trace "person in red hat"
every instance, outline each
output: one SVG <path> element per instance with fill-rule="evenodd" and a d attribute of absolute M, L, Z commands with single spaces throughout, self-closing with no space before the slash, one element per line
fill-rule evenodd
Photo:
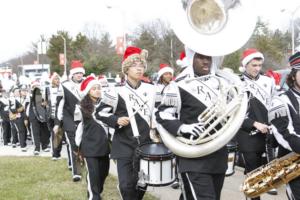
<path fill-rule="evenodd" d="M 158 80 L 156 86 L 156 98 L 155 107 L 159 107 L 158 106 L 160 103 L 161 102 L 163 89 L 173 80 L 174 72 L 173 68 L 171 68 L 168 64 L 162 63 L 161 65 L 160 63 L 160 68 L 158 72 L 158 76 L 157 78 Z"/>
<path fill-rule="evenodd" d="M 109 172 L 109 155 L 110 151 L 109 144 L 109 140 L 106 131 L 107 127 L 97 121 L 93 117 L 93 113 L 95 109 L 96 104 L 99 103 L 101 96 L 101 87 L 100 82 L 96 80 L 94 76 L 88 76 L 81 84 L 80 90 L 82 99 L 80 103 L 80 108 L 82 116 L 82 120 L 77 129 L 76 134 L 76 143 L 79 147 L 82 154 L 86 163 L 87 171 L 88 199 L 93 200 L 101 200 L 101 194 L 103 190 L 103 186 L 106 178 Z"/>
<path fill-rule="evenodd" d="M 155 100 L 155 90 L 154 85 L 140 81 L 147 67 L 146 59 L 147 57 L 147 51 L 130 45 L 124 52 L 122 64 L 122 71 L 126 77 L 126 82 L 124 86 L 109 89 L 104 92 L 102 101 L 97 109 L 95 115 L 97 119 L 102 121 L 115 129 L 114 137 L 112 141 L 111 158 L 117 160 L 117 167 L 120 193 L 123 200 L 139 200 L 143 199 L 146 187 L 138 180 L 139 164 L 139 160 L 136 154 L 136 150 L 140 145 L 151 141 L 149 131 L 153 128 L 152 121 L 152 117 Z"/>
<path fill-rule="evenodd" d="M 171 82 L 164 88 L 163 97 L 160 105 L 155 113 L 157 123 L 159 124 L 158 131 L 164 131 L 159 127 L 162 127 L 171 135 L 175 137 L 183 137 L 189 140 L 197 140 L 209 125 L 198 119 L 208 108 L 215 104 L 220 92 L 219 81 L 209 76 L 212 72 L 213 64 L 213 57 L 198 53 L 186 47 L 187 65 L 186 69 L 177 76 L 176 80 Z M 205 156 L 192 157 L 176 156 L 177 161 L 176 164 L 181 177 L 182 182 L 184 189 L 179 199 L 207 199 L 220 200 L 222 187 L 224 182 L 228 158 L 226 146 L 225 146 Z M 227 81 L 222 78 L 222 84 L 227 88 Z M 208 76 L 204 80 L 203 76 Z"/>
<path fill-rule="evenodd" d="M 300 52 L 296 52 L 296 53 L 289 57 L 289 63 L 292 69 L 290 73 L 287 78 L 287 84 L 289 89 L 278 97 L 273 99 L 272 103 L 272 107 L 269 112 L 269 119 L 271 123 L 273 132 L 275 137 L 279 144 L 278 153 L 278 157 L 282 157 L 292 152 L 300 155 L 300 118 L 299 105 L 300 93 Z M 286 186 L 286 192 L 288 199 L 300 199 L 300 178 L 299 176 L 294 179 L 288 182 Z M 287 173 L 288 176 L 292 174 Z"/>
<path fill-rule="evenodd" d="M 241 127 L 236 136 L 240 152 L 244 162 L 245 168 L 245 174 L 257 168 L 263 164 L 263 156 L 266 152 L 266 138 L 270 139 L 272 137 L 269 133 L 269 129 L 268 110 L 270 108 L 272 99 L 275 94 L 275 83 L 273 79 L 261 74 L 261 71 L 263 66 L 264 58 L 263 54 L 256 49 L 247 49 L 243 52 L 241 62 L 243 71 L 242 78 L 244 81 L 246 86 L 246 90 L 249 95 L 249 104 L 247 114 L 245 119 Z M 256 197 L 255 200 L 261 199 L 260 197 Z"/>
<path fill-rule="evenodd" d="M 176 62 L 177 65 L 180 66 L 181 69 L 180 70 L 181 73 L 188 65 L 187 59 L 186 56 L 185 51 L 182 51 L 180 54 L 180 56 L 178 60 Z"/>
<path fill-rule="evenodd" d="M 61 83 L 62 89 L 62 96 L 58 98 L 59 105 L 57 111 L 57 116 L 55 121 L 55 125 L 53 129 L 54 133 L 57 133 L 59 126 L 62 126 L 64 131 L 66 132 L 66 137 L 68 145 L 69 151 L 69 166 L 72 170 L 72 177 L 74 182 L 81 181 L 81 172 L 80 165 L 75 163 L 77 159 L 76 154 L 78 148 L 75 143 L 75 133 L 77 126 L 79 123 L 78 119 L 80 114 L 80 110 L 76 109 L 76 105 L 80 102 L 81 98 L 80 91 L 80 85 L 83 80 L 83 76 L 85 72 L 82 62 L 79 60 L 73 60 L 71 63 L 70 76 L 69 74 L 70 80 L 65 81 Z"/>

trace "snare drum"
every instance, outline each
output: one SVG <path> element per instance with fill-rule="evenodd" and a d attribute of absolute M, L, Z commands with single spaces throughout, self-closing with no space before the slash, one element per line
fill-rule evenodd
<path fill-rule="evenodd" d="M 235 168 L 234 170 L 235 165 L 236 155 L 237 150 L 237 146 L 236 142 L 230 141 L 232 142 L 230 142 L 225 146 L 227 146 L 228 154 L 228 166 L 227 170 L 225 174 L 226 176 L 230 176 L 234 174 L 235 172 Z"/>
<path fill-rule="evenodd" d="M 137 152 L 140 160 L 140 166 L 139 181 L 145 182 L 148 186 L 156 186 L 156 187 L 169 185 L 175 181 L 175 170 L 176 166 L 175 159 L 175 155 L 162 143 L 148 143 L 140 146 Z"/>

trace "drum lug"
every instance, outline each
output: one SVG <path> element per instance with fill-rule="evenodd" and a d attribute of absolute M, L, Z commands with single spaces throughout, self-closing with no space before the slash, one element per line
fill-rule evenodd
<path fill-rule="evenodd" d="M 142 170 L 140 171 L 139 171 L 138 175 L 139 179 L 137 183 L 137 186 L 142 187 L 146 187 L 147 183 L 146 185 L 146 181 L 149 179 L 148 175 L 145 174 L 143 170 Z"/>

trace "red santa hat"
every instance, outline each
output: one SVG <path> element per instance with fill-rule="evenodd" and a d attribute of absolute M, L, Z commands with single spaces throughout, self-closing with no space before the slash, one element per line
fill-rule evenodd
<path fill-rule="evenodd" d="M 99 85 L 101 86 L 100 82 L 93 76 L 89 75 L 91 76 L 89 76 L 84 80 L 83 80 L 81 84 L 80 89 L 82 96 L 83 97 L 87 95 L 92 87 L 95 85 Z"/>
<path fill-rule="evenodd" d="M 263 54 L 256 49 L 252 48 L 248 49 L 247 49 L 243 52 L 242 57 L 241 63 L 242 65 L 239 69 L 240 72 L 244 72 L 245 71 L 245 67 L 249 62 L 255 58 L 259 58 L 263 60 L 264 60 L 264 58 Z"/>
<path fill-rule="evenodd" d="M 132 46 L 128 46 L 130 47 L 127 47 L 124 53 L 122 63 L 122 72 L 126 74 L 129 67 L 136 61 L 141 61 L 144 65 L 144 66 L 146 70 L 147 66 L 146 60 L 148 56 L 148 51 L 144 49 L 141 49 L 137 47 Z"/>
<path fill-rule="evenodd" d="M 85 68 L 84 70 L 83 65 L 80 60 L 72 60 L 71 65 L 70 73 L 70 77 L 71 77 L 76 73 L 81 73 L 85 74 Z"/>
<path fill-rule="evenodd" d="M 182 68 L 189 66 L 188 65 L 186 56 L 185 51 L 182 51 L 180 54 L 180 56 L 178 60 L 177 59 L 176 64 Z"/>
<path fill-rule="evenodd" d="M 172 74 L 173 76 L 174 72 L 174 71 L 168 64 L 162 63 L 161 65 L 160 63 L 160 68 L 158 72 L 158 79 L 160 79 L 160 78 L 163 74 L 168 72 Z"/>

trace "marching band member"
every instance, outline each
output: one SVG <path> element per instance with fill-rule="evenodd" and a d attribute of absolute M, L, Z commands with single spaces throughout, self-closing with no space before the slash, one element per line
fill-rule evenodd
<path fill-rule="evenodd" d="M 156 86 L 156 94 L 155 107 L 159 107 L 157 106 L 161 103 L 163 91 L 166 86 L 172 81 L 174 73 L 174 70 L 167 64 L 160 64 L 160 69 L 158 72 L 158 80 Z"/>
<path fill-rule="evenodd" d="M 4 91 L 2 91 L 2 95 L 0 99 L 0 114 L 2 121 L 1 126 L 2 124 L 3 130 L 3 142 L 5 146 L 12 141 L 11 140 L 11 126 L 9 116 L 9 100 L 6 95 Z"/>
<path fill-rule="evenodd" d="M 266 149 L 266 136 L 269 130 L 268 119 L 268 110 L 270 107 L 271 99 L 274 94 L 275 90 L 275 83 L 273 79 L 269 77 L 260 74 L 262 67 L 264 59 L 263 54 L 259 52 L 255 49 L 248 49 L 243 52 L 242 62 L 242 66 L 244 71 L 242 75 L 246 85 L 246 89 L 248 93 L 249 97 L 248 109 L 246 117 L 237 135 L 237 139 L 242 158 L 244 162 L 245 166 L 245 174 L 257 168 L 263 164 L 262 156 Z M 257 200 L 261 197 L 251 198 Z"/>
<path fill-rule="evenodd" d="M 30 133 L 28 127 L 28 117 L 26 113 L 26 111 L 30 103 L 30 99 L 29 95 L 28 90 L 29 89 L 27 85 L 23 84 L 20 87 L 20 102 L 24 108 L 24 122 L 26 133 L 25 132 L 26 139 L 27 141 L 27 136 L 31 134 Z"/>
<path fill-rule="evenodd" d="M 101 194 L 103 190 L 103 186 L 106 178 L 109 172 L 109 163 L 110 165 L 109 154 L 110 150 L 109 145 L 109 140 L 106 131 L 107 128 L 100 122 L 93 117 L 93 112 L 94 114 L 96 104 L 98 103 L 101 97 L 101 85 L 93 76 L 89 76 L 82 82 L 80 90 L 83 98 L 80 103 L 80 107 L 82 115 L 82 130 L 81 140 L 79 144 L 76 139 L 76 144 L 78 145 L 86 163 L 87 173 L 88 197 L 89 200 L 101 200 Z M 77 128 L 76 135 L 77 139 L 78 130 Z M 79 124 L 78 128 L 81 126 Z"/>
<path fill-rule="evenodd" d="M 140 200 L 143 198 L 146 188 L 137 187 L 139 166 L 139 160 L 137 159 L 136 150 L 139 145 L 151 141 L 149 135 L 155 100 L 155 89 L 153 85 L 141 81 L 141 79 L 147 66 L 146 61 L 147 51 L 136 47 L 130 46 L 126 50 L 123 57 L 122 66 L 122 71 L 127 77 L 126 84 L 120 87 L 115 88 L 115 92 L 113 88 L 108 88 L 104 93 L 100 105 L 96 110 L 96 118 L 111 127 L 115 128 L 115 131 L 112 142 L 111 158 L 116 159 L 119 183 L 119 189 L 123 200 Z"/>
<path fill-rule="evenodd" d="M 269 119 L 272 125 L 272 129 L 275 137 L 279 144 L 278 157 L 281 157 L 291 152 L 294 152 L 300 154 L 300 111 L 299 107 L 300 103 L 300 52 L 297 52 L 289 58 L 289 62 L 292 69 L 290 73 L 287 78 L 287 83 L 289 87 L 288 91 L 280 95 L 278 100 L 277 98 L 272 101 L 272 108 L 269 114 Z M 287 184 L 287 195 L 289 200 L 300 200 L 300 177 L 295 178 Z"/>
<path fill-rule="evenodd" d="M 50 135 L 48 127 L 47 122 L 43 122 L 39 121 L 39 119 L 37 115 L 38 114 L 34 112 L 34 107 L 33 102 L 34 102 L 33 98 L 34 98 L 32 94 L 31 93 L 30 102 L 30 103 L 26 111 L 26 113 L 30 122 L 30 127 L 33 138 L 34 148 L 34 150 L 33 154 L 37 157 L 40 153 L 41 147 L 44 152 L 49 152 L 50 150 L 48 146 L 50 142 L 49 137 L 50 139 Z M 36 87 L 41 87 L 40 83 L 37 81 L 33 81 L 31 84 L 32 93 Z"/>
<path fill-rule="evenodd" d="M 81 172 L 80 165 L 77 164 L 77 158 L 76 153 L 78 152 L 78 148 L 75 142 L 75 134 L 77 126 L 79 123 L 77 116 L 80 115 L 80 110 L 76 109 L 76 105 L 80 102 L 81 98 L 80 93 L 80 86 L 83 79 L 83 75 L 86 73 L 80 60 L 73 60 L 71 64 L 70 75 L 69 74 L 70 79 L 62 83 L 62 90 L 63 96 L 59 103 L 57 111 L 57 118 L 58 120 L 53 128 L 54 134 L 57 134 L 59 126 L 63 126 L 63 130 L 65 131 L 66 135 L 66 139 L 69 146 L 70 158 L 72 170 L 73 181 L 76 182 L 81 180 Z"/>
<path fill-rule="evenodd" d="M 50 112 L 51 110 L 49 122 L 49 127 L 51 134 L 51 142 L 52 156 L 52 160 L 56 161 L 54 160 L 60 159 L 61 155 L 62 145 L 62 138 L 55 140 L 55 133 L 54 135 L 53 129 L 55 124 L 55 120 L 57 120 L 56 115 L 57 113 L 58 99 L 61 95 L 62 97 L 62 89 L 60 86 L 60 77 L 58 73 L 55 72 L 51 75 L 50 80 L 50 97 L 51 107 Z M 64 136 L 59 136 L 61 137 L 63 137 Z M 58 136 L 56 137 L 57 139 L 58 137 Z"/>
<path fill-rule="evenodd" d="M 13 96 L 9 101 L 10 118 L 11 122 L 11 129 L 13 137 L 12 147 L 16 147 L 16 142 L 19 141 L 20 143 L 21 151 L 25 152 L 27 151 L 26 146 L 26 128 L 24 123 L 25 117 L 25 115 L 24 108 L 20 102 L 20 91 L 18 87 L 14 87 L 16 88 L 13 88 Z"/>
<path fill-rule="evenodd" d="M 203 83 L 210 86 L 211 90 L 207 89 L 196 79 L 199 77 L 211 74 L 212 62 L 213 62 L 212 57 L 196 53 L 187 48 L 186 53 L 189 65 L 178 77 L 174 82 L 172 82 L 165 88 L 162 102 L 156 113 L 156 121 L 160 124 L 171 134 L 189 138 L 192 137 L 199 137 L 203 131 L 205 125 L 201 122 L 198 121 L 198 117 L 207 107 L 212 105 L 217 93 L 219 89 L 217 80 L 213 78 L 207 78 Z M 178 169 L 181 174 L 184 187 L 184 192 L 181 194 L 180 199 L 197 200 L 203 199 L 219 200 L 224 180 L 227 167 L 227 152 L 226 145 L 217 151 L 203 157 L 193 158 L 186 158 L 177 156 L 178 165 Z"/>

